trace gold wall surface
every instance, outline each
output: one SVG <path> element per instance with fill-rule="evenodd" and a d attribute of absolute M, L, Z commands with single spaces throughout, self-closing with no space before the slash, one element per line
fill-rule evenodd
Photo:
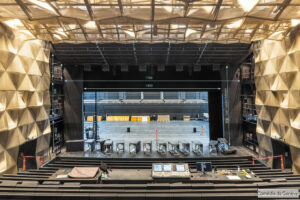
<path fill-rule="evenodd" d="M 256 130 L 258 134 L 258 139 L 260 150 L 260 156 L 273 156 L 273 151 L 270 138 L 274 138 L 279 139 L 285 142 L 289 145 L 293 161 L 293 173 L 300 173 L 300 99 L 300 33 L 294 33 L 280 41 L 263 40 L 255 44 L 254 52 L 255 60 L 255 72 L 256 98 L 256 106 L 258 117 Z"/>
<path fill-rule="evenodd" d="M 48 152 L 50 139 L 50 124 L 49 120 L 50 98 L 49 88 L 50 82 L 50 74 L 49 63 L 50 49 L 48 44 L 40 40 L 26 40 L 26 36 L 16 30 L 12 30 L 0 23 L 0 173 L 15 173 L 17 170 L 17 160 L 19 152 L 19 146 L 27 141 L 37 138 L 37 143 L 35 151 L 37 156 L 41 156 Z"/>

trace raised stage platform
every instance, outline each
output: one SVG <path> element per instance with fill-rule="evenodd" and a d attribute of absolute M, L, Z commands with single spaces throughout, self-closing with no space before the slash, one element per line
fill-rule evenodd
<path fill-rule="evenodd" d="M 231 157 L 250 156 L 254 156 L 252 157 L 258 156 L 249 150 L 243 147 L 233 146 L 231 146 L 230 149 L 235 149 L 237 153 L 230 155 L 225 155 L 221 153 L 215 154 L 211 154 L 207 151 L 199 157 L 192 152 L 189 153 L 191 154 L 185 155 L 181 153 L 177 156 L 175 156 L 169 153 L 169 152 L 165 154 L 161 154 L 157 152 L 153 152 L 150 154 L 146 154 L 142 152 L 140 152 L 136 154 L 131 154 L 127 152 L 123 153 L 116 153 L 106 154 L 99 151 L 95 151 L 91 152 L 92 151 L 84 152 L 86 151 L 76 152 L 68 152 L 62 151 L 62 153 L 58 156 L 63 157 L 69 157 L 80 158 L 84 157 L 89 158 L 125 158 L 123 159 L 130 158 L 142 158 L 140 159 L 146 158 L 144 159 L 153 158 L 158 158 L 162 159 L 167 158 L 173 159 L 180 158 L 191 158 L 212 157 Z"/>
<path fill-rule="evenodd" d="M 181 141 L 191 143 L 194 141 L 200 141 L 203 145 L 203 153 L 207 154 L 209 150 L 209 122 L 196 120 L 188 121 L 177 120 L 173 120 L 168 122 L 159 122 L 155 121 L 145 122 L 135 122 L 127 121 L 123 122 L 109 121 L 102 121 L 98 122 L 98 139 L 105 140 L 111 139 L 114 143 L 114 149 L 117 141 L 122 141 L 126 144 L 125 147 L 125 152 L 129 152 L 129 143 L 134 142 L 140 141 L 142 143 L 152 141 L 154 145 L 156 141 L 169 143 L 167 142 L 177 143 Z M 85 128 L 92 128 L 93 122 L 85 122 L 84 124 Z M 130 132 L 127 132 L 127 128 L 130 128 Z M 89 145 L 85 145 L 85 149 L 87 149 Z M 99 149 L 99 145 L 96 145 L 96 149 Z M 84 135 L 83 139 L 86 139 L 86 135 Z M 193 131 L 195 127 L 196 132 Z M 157 139 L 156 137 L 156 130 L 157 132 Z M 155 146 L 153 150 L 156 150 Z"/>

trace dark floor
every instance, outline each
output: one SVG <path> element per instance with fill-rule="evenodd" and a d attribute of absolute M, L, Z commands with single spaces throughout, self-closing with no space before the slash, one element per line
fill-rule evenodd
<path fill-rule="evenodd" d="M 83 153 L 85 152 L 70 153 L 64 152 L 59 156 L 47 163 L 42 168 L 29 170 L 16 174 L 5 174 L 0 177 L 0 199 L 56 199 L 73 200 L 78 199 L 83 200 L 102 199 L 113 200 L 117 199 L 130 200 L 136 199 L 147 200 L 170 199 L 174 200 L 191 199 L 213 199 L 217 200 L 224 199 L 237 199 L 235 200 L 257 199 L 258 189 L 300 189 L 300 175 L 295 175 L 290 171 L 278 169 L 272 169 L 259 161 L 252 162 L 252 153 L 248 150 L 242 147 L 230 147 L 237 150 L 236 155 L 222 155 L 194 157 L 174 157 L 168 154 L 165 158 L 157 157 L 146 157 L 142 154 L 132 158 L 125 155 L 117 157 L 117 154 L 107 155 L 97 152 Z M 185 177 L 167 177 L 161 177 L 151 176 L 153 163 L 158 164 L 188 164 L 190 174 L 189 178 Z M 74 167 L 101 167 L 96 176 L 92 178 L 73 178 L 66 176 Z M 197 171 L 197 162 L 210 162 L 214 171 L 203 173 Z M 102 168 L 103 164 L 107 166 L 108 171 Z M 246 177 L 247 174 L 252 177 Z M 240 179 L 236 178 L 238 175 Z"/>

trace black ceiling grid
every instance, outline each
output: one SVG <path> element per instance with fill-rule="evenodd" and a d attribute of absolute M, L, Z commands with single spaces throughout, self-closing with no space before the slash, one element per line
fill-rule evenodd
<path fill-rule="evenodd" d="M 242 57 L 247 54 L 251 44 L 236 43 L 234 44 L 224 44 L 214 43 L 204 44 L 184 43 L 180 44 L 158 43 L 153 44 L 145 43 L 135 43 L 135 45 L 130 44 L 112 43 L 100 44 L 90 43 L 75 44 L 65 43 L 54 44 L 55 54 L 56 56 L 62 63 L 70 65 L 82 65 L 86 64 L 95 65 L 103 65 L 107 64 L 111 66 L 122 65 L 161 65 L 174 66 L 179 65 L 183 66 L 204 65 L 212 65 L 216 64 L 218 65 L 233 64 Z"/>

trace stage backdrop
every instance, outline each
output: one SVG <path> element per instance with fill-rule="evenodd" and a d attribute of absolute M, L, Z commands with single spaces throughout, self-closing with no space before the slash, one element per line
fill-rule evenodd
<path fill-rule="evenodd" d="M 15 173 L 17 170 L 17 161 L 20 145 L 28 141 L 36 139 L 35 154 L 38 156 L 46 154 L 49 149 L 50 133 L 49 114 L 50 104 L 49 83 L 50 79 L 49 60 L 50 51 L 48 44 L 40 40 L 30 40 L 28 33 L 17 30 L 11 29 L 0 23 L 0 173 Z"/>
<path fill-rule="evenodd" d="M 254 52 L 255 56 L 255 82 L 257 91 L 256 92 L 256 107 L 258 116 L 257 125 L 258 140 L 260 149 L 260 155 L 261 157 L 273 155 L 272 143 L 270 138 L 278 139 L 287 143 L 290 147 L 293 163 L 293 171 L 296 173 L 300 173 L 300 93 L 300 34 L 295 32 L 283 40 L 279 41 L 264 40 L 255 44 Z M 270 165 L 273 160 L 269 160 Z"/>

